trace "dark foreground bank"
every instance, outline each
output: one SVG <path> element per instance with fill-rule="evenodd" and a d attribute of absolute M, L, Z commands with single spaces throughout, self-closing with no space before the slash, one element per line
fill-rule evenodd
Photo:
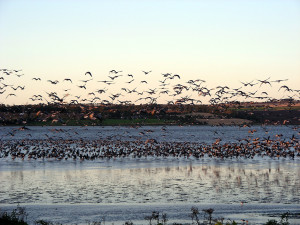
<path fill-rule="evenodd" d="M 45 206 L 39 207 L 41 210 L 36 210 L 35 214 L 31 211 L 32 207 L 26 207 L 17 206 L 16 208 L 10 207 L 11 208 L 0 209 L 0 224 L 13 225 L 31 225 L 29 224 L 44 225 L 83 224 L 91 225 L 120 224 L 130 225 L 137 224 L 164 225 L 171 224 L 175 225 L 184 224 L 209 225 L 214 224 L 218 225 L 251 224 L 278 225 L 286 225 L 299 224 L 300 220 L 300 210 L 295 206 L 270 206 L 267 211 L 265 207 L 255 209 L 255 205 L 245 206 L 241 205 L 240 207 L 233 206 L 226 210 L 226 206 L 219 205 L 215 208 L 211 208 L 207 205 L 200 208 L 194 206 L 190 207 L 185 206 L 180 210 L 181 206 L 171 206 L 169 210 L 162 211 L 162 206 L 157 207 L 158 210 L 150 210 L 154 208 L 150 206 L 144 207 L 131 207 L 127 206 L 121 207 L 107 206 L 105 210 L 99 206 L 98 210 L 94 207 L 83 205 L 84 210 L 80 212 L 81 205 L 73 207 L 75 214 L 72 221 L 68 221 L 68 212 L 64 206 L 50 206 L 47 210 Z M 118 221 L 112 218 L 119 217 Z M 86 211 L 87 207 L 92 210 Z M 85 211 L 88 215 L 83 215 Z M 98 211 L 102 211 L 100 215 Z M 40 212 L 39 216 L 36 215 Z"/>

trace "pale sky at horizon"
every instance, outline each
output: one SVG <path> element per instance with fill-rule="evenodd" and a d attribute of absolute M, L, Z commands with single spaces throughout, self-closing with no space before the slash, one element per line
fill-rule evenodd
<path fill-rule="evenodd" d="M 299 89 L 300 79 L 300 0 L 231 0 L 223 1 L 219 0 L 201 1 L 192 0 L 184 1 L 167 0 L 159 1 L 149 0 L 109 1 L 33 0 L 0 0 L 0 68 L 21 69 L 25 75 L 19 79 L 4 76 L 5 82 L 20 85 L 21 79 L 26 88 L 22 93 L 19 89 L 16 97 L 5 98 L 10 92 L 0 95 L 0 103 L 11 104 L 19 104 L 32 103 L 27 99 L 34 94 L 50 91 L 48 79 L 61 81 L 67 77 L 75 81 L 86 79 L 85 72 L 92 71 L 95 81 L 106 79 L 111 69 L 122 70 L 126 74 L 134 74 L 136 80 L 142 80 L 145 76 L 141 70 L 154 71 L 148 75 L 149 87 L 157 87 L 155 81 L 162 80 L 161 73 L 181 74 L 181 82 L 199 78 L 207 81 L 207 86 L 212 88 L 221 85 L 229 85 L 234 88 L 241 86 L 240 81 L 250 81 L 260 79 L 289 79 L 285 84 L 294 89 Z M 95 82 L 89 86 L 90 91 L 99 88 L 100 83 Z M 45 83 L 32 82 L 32 77 L 42 77 Z M 73 87 L 71 92 L 74 96 L 82 91 Z M 268 91 L 276 95 L 279 85 Z M 124 83 L 115 84 L 116 89 L 120 89 Z"/>

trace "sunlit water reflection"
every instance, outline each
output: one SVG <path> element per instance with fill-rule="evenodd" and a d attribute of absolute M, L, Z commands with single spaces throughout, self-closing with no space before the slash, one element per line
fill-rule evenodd
<path fill-rule="evenodd" d="M 207 159 L 198 161 L 162 160 L 153 164 L 149 162 L 148 167 L 132 168 L 120 168 L 126 163 L 124 159 L 111 162 L 95 162 L 85 168 L 86 163 L 75 162 L 66 168 L 51 168 L 39 165 L 39 169 L 6 171 L 0 172 L 0 203 L 5 204 L 29 203 L 40 204 L 52 204 L 99 203 L 176 203 L 183 202 L 206 203 L 238 203 L 242 201 L 246 203 L 300 203 L 300 168 L 297 161 L 281 160 L 266 160 L 253 164 L 247 160 L 211 162 Z M 27 162 L 18 162 L 23 164 Z"/>

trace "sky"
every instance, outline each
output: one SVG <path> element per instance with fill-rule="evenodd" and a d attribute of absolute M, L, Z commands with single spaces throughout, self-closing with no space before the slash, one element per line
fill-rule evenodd
<path fill-rule="evenodd" d="M 25 89 L 15 91 L 8 89 L 0 97 L 0 103 L 9 104 L 20 104 L 33 103 L 28 99 L 34 94 L 45 94 L 54 91 L 62 95 L 67 93 L 71 96 L 79 95 L 87 96 L 86 91 L 76 87 L 89 77 L 84 73 L 90 71 L 93 75 L 93 80 L 87 84 L 88 90 L 92 91 L 107 87 L 102 83 L 96 81 L 107 80 L 110 69 L 120 71 L 123 76 L 115 80 L 115 84 L 109 86 L 105 97 L 124 87 L 129 89 L 138 88 L 145 90 L 149 88 L 157 88 L 163 73 L 179 74 L 182 79 L 170 81 L 172 85 L 192 79 L 204 79 L 206 87 L 213 88 L 219 85 L 227 85 L 233 88 L 241 88 L 241 83 L 267 79 L 271 80 L 288 79 L 284 84 L 293 89 L 299 89 L 300 79 L 300 0 L 188 0 L 184 1 L 174 0 L 126 0 L 96 1 L 62 0 L 58 1 L 48 0 L 0 0 L 0 69 L 22 69 L 23 77 L 0 75 L 6 80 L 1 80 L 2 84 L 25 85 Z M 279 89 L 282 83 L 270 87 L 264 84 L 259 91 L 267 91 L 271 95 L 279 98 L 286 97 L 290 94 Z M 135 81 L 129 84 L 127 74 L 133 74 Z M 60 84 L 52 85 L 46 80 L 58 80 Z M 63 82 L 64 77 L 72 79 L 74 84 Z M 42 82 L 33 82 L 32 77 L 40 77 Z M 146 79 L 148 83 L 144 88 L 140 82 Z M 152 71 L 147 76 L 141 71 Z M 122 97 L 130 100 L 131 96 L 127 95 Z M 71 89 L 68 93 L 62 89 Z M 16 96 L 7 96 L 14 92 Z"/>

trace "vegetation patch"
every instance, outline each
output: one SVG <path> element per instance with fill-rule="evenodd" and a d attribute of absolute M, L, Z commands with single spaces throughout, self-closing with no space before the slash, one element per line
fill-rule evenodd
<path fill-rule="evenodd" d="M 192 225 L 231 225 L 244 224 L 244 225 L 248 224 L 248 220 L 241 220 L 241 223 L 236 222 L 229 219 L 226 222 L 224 218 L 214 218 L 213 215 L 214 209 L 212 208 L 206 209 L 202 209 L 203 215 L 203 220 L 201 220 L 200 215 L 200 210 L 196 207 L 192 207 L 189 216 L 191 219 L 191 223 L 186 223 Z M 7 225 L 30 225 L 26 222 L 28 214 L 26 212 L 25 208 L 18 205 L 16 209 L 14 209 L 11 213 L 7 212 L 0 212 L 0 224 Z M 143 218 L 146 220 L 144 224 L 155 225 L 167 225 L 169 220 L 166 213 L 161 213 L 158 211 L 154 211 L 149 215 Z M 262 225 L 289 225 L 289 219 L 292 215 L 296 215 L 289 213 L 291 212 L 287 212 L 280 215 L 280 220 L 278 221 L 274 219 L 269 220 Z M 37 220 L 34 225 L 63 225 L 59 223 L 55 223 L 43 220 Z M 87 222 L 87 225 L 105 225 L 105 216 L 101 221 L 95 222 Z M 129 225 L 134 225 L 133 221 L 126 221 L 122 224 Z M 176 222 L 172 225 L 183 225 L 180 223 L 176 223 Z"/>

